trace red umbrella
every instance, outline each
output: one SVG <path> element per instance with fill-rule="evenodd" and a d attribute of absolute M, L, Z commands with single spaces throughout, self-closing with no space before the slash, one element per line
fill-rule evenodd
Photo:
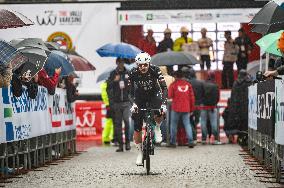
<path fill-rule="evenodd" d="M 0 29 L 13 28 L 27 26 L 35 24 L 29 19 L 20 13 L 14 11 L 2 9 L 0 9 Z"/>
<path fill-rule="evenodd" d="M 89 61 L 84 58 L 80 56 L 69 54 L 68 55 L 68 56 L 75 69 L 75 71 L 92 71 L 97 69 L 89 62 Z"/>

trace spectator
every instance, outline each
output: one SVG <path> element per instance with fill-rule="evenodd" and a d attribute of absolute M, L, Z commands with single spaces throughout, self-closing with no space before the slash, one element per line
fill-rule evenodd
<path fill-rule="evenodd" d="M 247 73 L 246 70 L 240 70 L 240 71 L 238 75 L 238 79 L 234 82 L 233 87 L 231 93 L 231 99 L 230 108 L 229 119 L 229 123 L 231 127 L 236 128 L 240 131 L 247 131 L 248 127 L 248 88 L 252 83 L 251 79 L 249 78 Z"/>
<path fill-rule="evenodd" d="M 235 40 L 235 42 L 238 46 L 239 49 L 237 61 L 237 66 L 239 72 L 242 69 L 247 69 L 248 59 L 249 54 L 250 54 L 253 47 L 253 45 L 249 37 L 245 33 L 243 28 L 240 28 L 238 31 L 239 35 Z"/>
<path fill-rule="evenodd" d="M 228 139 L 228 143 L 232 143 L 236 142 L 234 140 L 234 136 L 237 135 L 238 132 L 237 127 L 232 126 L 232 124 L 230 124 L 229 119 L 231 105 L 230 107 L 230 98 L 228 98 L 227 105 L 227 106 L 224 111 L 223 110 L 222 116 L 224 120 L 224 130 Z"/>
<path fill-rule="evenodd" d="M 49 77 L 46 71 L 44 70 L 46 69 L 41 69 L 38 73 L 38 84 L 47 88 L 49 94 L 54 94 L 56 86 L 57 86 L 59 78 L 59 76 L 61 73 L 61 68 L 57 68 L 59 69 L 55 69 L 55 71 L 53 77 Z"/>
<path fill-rule="evenodd" d="M 125 59 L 119 58 L 118 57 L 116 61 L 117 67 L 114 71 L 112 71 L 108 79 L 108 87 L 107 91 L 109 98 L 110 106 L 113 110 L 114 114 L 114 119 L 115 135 L 117 136 L 117 140 L 119 145 L 119 148 L 115 151 L 118 152 L 123 152 L 122 126 L 122 120 L 124 121 L 125 129 L 125 149 L 127 150 L 131 150 L 129 137 L 130 109 L 131 105 L 129 99 L 128 75 L 128 71 L 126 69 L 124 65 L 125 61 Z"/>
<path fill-rule="evenodd" d="M 207 134 L 207 126 L 206 128 L 207 121 L 208 115 L 211 126 L 211 129 L 214 136 L 215 140 L 213 144 L 223 144 L 217 140 L 219 137 L 217 119 L 218 118 L 217 111 L 217 106 L 219 99 L 219 89 L 216 83 L 215 82 L 215 76 L 214 72 L 209 71 L 207 81 L 208 82 L 204 82 L 204 89 L 203 100 L 202 104 L 205 105 L 202 107 L 201 114 L 201 119 L 202 139 L 202 144 L 206 144 Z"/>
<path fill-rule="evenodd" d="M 194 70 L 187 67 L 184 67 L 181 69 L 185 75 L 186 80 L 191 84 L 194 92 L 195 100 L 195 109 L 191 115 L 190 116 L 190 121 L 192 126 L 193 132 L 193 138 L 195 143 L 197 143 L 197 126 L 199 122 L 200 116 L 200 111 L 199 107 L 202 105 L 203 99 L 204 89 L 203 85 L 203 81 L 199 80 L 196 79 L 196 74 Z"/>
<path fill-rule="evenodd" d="M 106 106 L 107 113 L 106 114 L 106 120 L 104 126 L 102 135 L 102 139 L 103 143 L 111 143 L 109 142 L 113 141 L 113 132 L 114 134 L 113 127 L 113 119 L 112 121 L 113 114 L 112 110 L 109 106 L 109 99 L 107 93 L 107 87 L 108 85 L 107 80 L 100 85 L 101 89 L 101 96 L 103 101 Z"/>
<path fill-rule="evenodd" d="M 183 48 L 184 44 L 191 44 L 193 42 L 192 38 L 188 37 L 189 30 L 185 27 L 183 27 L 185 26 L 181 27 L 180 31 L 181 35 L 181 37 L 176 39 L 174 42 L 173 50 L 176 51 L 183 51 Z"/>
<path fill-rule="evenodd" d="M 200 63 L 201 70 L 204 70 L 204 64 L 206 63 L 207 70 L 210 70 L 211 65 L 211 61 L 209 52 L 210 46 L 212 49 L 213 57 L 213 61 L 215 61 L 214 56 L 214 51 L 213 42 L 210 38 L 206 36 L 207 30 L 206 28 L 202 28 L 201 31 L 202 38 L 198 40 L 198 44 L 200 51 L 200 55 L 201 65 Z"/>
<path fill-rule="evenodd" d="M 155 55 L 157 53 L 156 42 L 153 36 L 153 30 L 151 29 L 149 29 L 147 33 L 147 36 L 141 40 L 139 42 L 138 46 L 142 51 L 146 52 L 151 56 Z"/>
<path fill-rule="evenodd" d="M 64 80 L 65 81 L 65 85 L 67 97 L 67 101 L 70 103 L 74 102 L 77 98 L 78 95 L 79 97 L 79 94 L 75 84 L 74 83 L 74 79 L 75 79 L 77 75 L 75 73 L 71 73 L 71 74 L 67 76 Z"/>
<path fill-rule="evenodd" d="M 192 87 L 187 81 L 183 79 L 183 75 L 181 71 L 177 71 L 179 72 L 176 72 L 176 80 L 169 86 L 169 90 L 168 97 L 173 100 L 172 101 L 171 116 L 171 121 L 170 125 L 171 129 L 171 136 L 170 147 L 176 147 L 176 143 L 177 125 L 180 118 L 182 118 L 183 123 L 186 131 L 188 142 L 188 146 L 191 148 L 195 147 L 194 146 L 194 142 L 192 134 L 192 128 L 189 120 L 189 116 L 192 111 L 193 113 L 195 101 L 194 94 Z"/>
<path fill-rule="evenodd" d="M 166 120 L 162 122 L 160 127 L 162 135 L 162 141 L 161 146 L 162 144 L 167 142 L 167 120 L 169 120 L 169 115 L 170 111 L 168 110 L 168 112 L 166 114 Z M 169 75 L 168 74 L 167 67 L 165 66 L 160 66 L 160 71 L 161 69 L 162 74 L 164 77 L 167 87 L 168 89 L 170 85 L 173 81 L 174 83 L 174 77 L 173 77 Z M 169 106 L 167 109 L 170 109 Z"/>
<path fill-rule="evenodd" d="M 161 52 L 172 51 L 173 49 L 173 41 L 171 37 L 171 30 L 167 28 L 166 30 L 165 28 L 164 34 L 164 38 L 159 44 L 157 48 L 159 54 Z"/>
<path fill-rule="evenodd" d="M 12 67 L 10 63 L 8 65 L 4 65 L 0 64 L 0 88 L 9 87 L 10 83 L 10 82 L 12 79 Z"/>
<path fill-rule="evenodd" d="M 223 89 L 231 89 L 233 85 L 234 79 L 234 73 L 233 68 L 234 64 L 237 60 L 238 56 L 238 51 L 239 51 L 238 47 L 235 43 L 233 39 L 231 37 L 231 31 L 225 31 L 224 34 L 226 40 L 224 44 L 223 66 L 222 77 L 222 85 Z"/>

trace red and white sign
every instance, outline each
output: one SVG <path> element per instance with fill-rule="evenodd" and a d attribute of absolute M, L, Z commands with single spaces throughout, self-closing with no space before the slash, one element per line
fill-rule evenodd
<path fill-rule="evenodd" d="M 101 140 L 102 134 L 102 130 L 103 130 L 102 126 L 104 119 L 105 115 L 105 106 L 102 101 L 88 102 L 83 101 L 85 102 L 76 102 L 75 104 L 76 116 L 76 125 L 77 139 L 80 140 Z"/>

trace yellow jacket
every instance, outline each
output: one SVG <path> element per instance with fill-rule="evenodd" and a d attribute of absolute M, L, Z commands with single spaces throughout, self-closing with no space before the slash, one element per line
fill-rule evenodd
<path fill-rule="evenodd" d="M 174 41 L 173 50 L 176 51 L 182 51 L 182 46 L 185 42 L 186 44 L 185 38 L 181 37 L 179 38 L 178 38 Z M 188 37 L 187 39 L 187 43 L 189 43 L 189 44 L 193 42 L 192 38 Z"/>
<path fill-rule="evenodd" d="M 106 106 L 109 106 L 109 100 L 107 92 L 107 82 L 106 81 L 104 82 L 100 85 L 101 89 L 101 96 L 103 101 Z"/>

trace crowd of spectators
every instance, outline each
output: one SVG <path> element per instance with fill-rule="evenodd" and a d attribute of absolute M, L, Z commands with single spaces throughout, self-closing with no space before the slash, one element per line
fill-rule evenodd
<path fill-rule="evenodd" d="M 189 30 L 185 27 L 181 27 L 180 31 L 181 36 L 174 41 L 171 37 L 171 31 L 168 27 L 164 32 L 164 38 L 156 47 L 156 42 L 153 36 L 154 31 L 149 29 L 146 36 L 139 41 L 139 48 L 152 56 L 158 53 L 170 51 L 190 51 L 194 43 L 198 45 L 201 72 L 207 67 L 207 80 L 196 79 L 196 73 L 191 66 L 179 66 L 177 70 L 173 71 L 172 67 L 166 66 L 160 67 L 161 71 L 164 76 L 169 91 L 168 95 L 170 111 L 167 115 L 168 121 L 163 121 L 161 125 L 162 139 L 161 137 L 162 144 L 167 142 L 167 129 L 169 132 L 169 147 L 176 147 L 179 126 L 184 128 L 186 135 L 186 142 L 190 147 L 194 147 L 197 142 L 197 125 L 201 123 L 202 140 L 202 144 L 209 144 L 211 133 L 214 137 L 212 144 L 221 144 L 219 136 L 218 113 L 217 106 L 220 96 L 220 89 L 216 82 L 215 73 L 211 70 L 211 61 L 215 61 L 213 42 L 206 34 L 207 32 L 206 28 L 201 28 L 201 38 L 195 42 L 188 36 Z M 239 131 L 246 130 L 247 122 L 247 88 L 252 82 L 245 70 L 248 62 L 248 56 L 252 48 L 252 43 L 241 28 L 239 31 L 239 36 L 234 40 L 231 36 L 231 31 L 224 31 L 225 40 L 224 45 L 224 49 L 222 79 L 222 88 L 227 88 L 232 89 L 231 101 L 228 105 L 223 114 L 225 124 L 224 128 L 230 143 L 234 142 L 234 137 Z M 130 104 L 128 96 L 128 87 L 127 83 L 128 77 L 128 72 L 124 66 L 126 60 L 122 58 L 117 58 L 117 67 L 110 75 L 108 79 L 104 84 L 107 84 L 107 92 L 109 100 L 109 109 L 113 122 L 114 130 L 112 142 L 118 147 L 117 152 L 123 152 L 125 143 L 125 150 L 130 150 L 130 142 L 133 129 L 130 111 Z M 234 82 L 233 71 L 233 66 L 236 62 L 239 74 L 238 79 Z"/>

